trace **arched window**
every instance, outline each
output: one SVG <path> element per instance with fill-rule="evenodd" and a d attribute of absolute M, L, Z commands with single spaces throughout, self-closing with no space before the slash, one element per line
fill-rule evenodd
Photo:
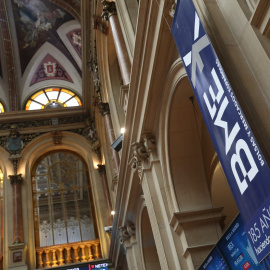
<path fill-rule="evenodd" d="M 36 110 L 48 108 L 54 108 L 69 107 L 79 106 L 83 105 L 79 97 L 73 92 L 69 90 L 62 88 L 47 88 L 37 92 L 30 97 L 26 103 L 25 108 L 25 110 Z"/>
<path fill-rule="evenodd" d="M 0 113 L 4 113 L 5 109 L 4 111 L 4 107 L 2 103 L 0 101 Z"/>
<path fill-rule="evenodd" d="M 32 182 L 32 186 L 34 206 L 35 233 L 36 239 L 36 246 L 40 247 L 85 241 L 96 239 L 96 226 L 90 184 L 87 169 L 82 159 L 77 155 L 68 151 L 61 151 L 57 152 L 51 152 L 40 158 L 36 163 L 33 169 Z"/>

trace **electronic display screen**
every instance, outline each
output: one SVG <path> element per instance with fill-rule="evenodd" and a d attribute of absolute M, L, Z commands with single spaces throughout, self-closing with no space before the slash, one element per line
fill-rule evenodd
<path fill-rule="evenodd" d="M 61 268 L 64 270 L 98 270 L 96 269 L 101 270 L 109 270 L 108 265 L 108 263 L 90 264 L 92 263 L 82 266 L 72 267 L 70 266 L 66 268 Z"/>

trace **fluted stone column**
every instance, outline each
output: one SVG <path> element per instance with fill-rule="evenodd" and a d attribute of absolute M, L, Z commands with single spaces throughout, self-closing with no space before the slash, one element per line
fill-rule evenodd
<path fill-rule="evenodd" d="M 130 61 L 122 32 L 119 21 L 116 11 L 116 7 L 114 2 L 109 2 L 105 0 L 102 0 L 103 8 L 103 12 L 101 16 L 110 22 L 113 37 L 116 51 L 119 64 L 122 77 L 123 81 L 123 84 L 126 85 L 130 83 L 131 64 Z"/>
<path fill-rule="evenodd" d="M 23 229 L 22 208 L 22 201 L 21 190 L 21 186 L 23 179 L 21 175 L 21 174 L 17 175 L 9 175 L 9 176 L 13 190 L 13 243 L 23 243 L 24 239 L 23 238 Z"/>
<path fill-rule="evenodd" d="M 112 145 L 115 140 L 115 135 L 113 127 L 110 113 L 109 104 L 107 103 L 100 103 L 99 105 L 99 109 L 100 113 L 104 116 L 106 128 L 110 145 Z M 112 161 L 114 173 L 114 177 L 118 177 L 119 172 L 120 160 L 118 152 L 113 149 L 110 146 L 110 149 L 112 157 Z"/>
<path fill-rule="evenodd" d="M 109 225 L 112 225 L 112 217 L 111 215 L 112 207 L 110 193 L 109 191 L 107 178 L 106 174 L 105 165 L 98 165 L 98 170 L 100 174 L 102 181 L 103 188 L 106 201 L 107 210 L 108 214 L 108 221 Z"/>

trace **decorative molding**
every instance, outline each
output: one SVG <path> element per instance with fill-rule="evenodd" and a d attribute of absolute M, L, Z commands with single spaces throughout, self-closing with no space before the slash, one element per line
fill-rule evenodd
<path fill-rule="evenodd" d="M 8 136 L 6 135 L 0 136 L 0 146 L 6 149 L 10 154 L 10 159 L 18 159 L 22 149 L 30 142 L 37 137 L 48 132 L 48 131 L 41 132 L 37 133 L 33 133 L 33 128 L 40 127 L 52 127 L 58 126 L 65 125 L 60 131 L 51 130 L 54 143 L 57 144 L 61 144 L 62 135 L 61 133 L 63 130 L 72 132 L 80 135 L 84 137 L 90 144 L 92 149 L 96 154 L 101 161 L 101 154 L 100 143 L 97 134 L 94 119 L 84 116 L 79 116 L 77 117 L 54 118 L 50 119 L 20 122 L 12 123 L 0 124 L 0 130 L 9 130 L 10 132 Z M 66 126 L 67 124 L 81 123 L 83 126 L 80 128 L 72 129 Z M 23 133 L 30 132 L 27 134 L 20 134 L 18 130 L 25 132 Z M 31 129 L 28 132 L 27 129 Z"/>
<path fill-rule="evenodd" d="M 52 135 L 54 144 L 57 145 L 61 145 L 62 143 L 62 136 L 63 138 L 62 133 L 61 131 L 52 131 Z"/>
<path fill-rule="evenodd" d="M 127 232 L 128 232 L 130 236 L 135 235 L 136 231 L 134 223 L 133 223 L 130 221 L 129 220 L 126 224 Z"/>
<path fill-rule="evenodd" d="M 151 134 L 144 134 L 143 136 L 143 140 L 145 147 L 147 153 L 149 154 L 156 150 L 157 146 L 156 148 L 156 142 L 155 137 Z"/>
<path fill-rule="evenodd" d="M 198 225 L 198 227 L 201 223 L 205 223 L 209 224 L 212 222 L 223 222 L 225 217 L 222 214 L 223 207 L 216 207 L 218 208 L 214 208 L 199 210 L 184 212 L 180 212 L 174 213 L 172 219 L 171 217 L 170 225 L 173 227 L 174 231 L 180 235 L 183 229 L 187 227 Z"/>
<path fill-rule="evenodd" d="M 120 228 L 119 226 L 118 233 L 118 238 L 121 244 L 124 244 L 125 241 L 130 238 L 130 236 L 127 230 L 126 226 L 121 226 Z"/>
<path fill-rule="evenodd" d="M 110 16 L 115 15 L 117 14 L 116 7 L 115 3 L 113 2 L 109 2 L 105 0 L 101 0 L 101 2 L 103 5 L 103 11 L 101 15 L 102 18 L 108 21 L 110 17 Z"/>
<path fill-rule="evenodd" d="M 175 12 L 175 11 L 177 0 L 172 0 L 174 1 L 170 0 L 169 1 L 169 2 L 173 2 L 169 10 L 169 14 L 173 19 Z"/>
<path fill-rule="evenodd" d="M 254 3 L 253 3 L 253 7 L 255 10 L 253 14 L 253 16 L 251 20 L 251 25 L 252 25 L 259 29 L 261 34 L 269 38 L 270 38 L 270 2 L 266 0 L 259 0 Z M 250 0 L 246 2 L 254 2 L 254 1 L 255 0 L 251 1 Z"/>
<path fill-rule="evenodd" d="M 115 192 L 116 194 L 118 182 L 119 178 L 118 180 L 118 175 L 117 175 L 113 177 L 115 178 L 112 179 L 111 187 L 111 191 Z"/>
<path fill-rule="evenodd" d="M 104 103 L 100 102 L 99 105 L 99 111 L 103 117 L 104 116 L 107 114 L 110 114 L 110 110 L 109 105 L 108 103 Z"/>
<path fill-rule="evenodd" d="M 125 113 L 126 113 L 128 101 L 129 89 L 129 85 L 130 84 L 121 86 L 120 91 L 120 95 L 119 102 L 122 107 L 123 108 Z"/>
<path fill-rule="evenodd" d="M 94 18 L 94 22 L 93 29 L 97 30 L 97 29 L 101 31 L 103 34 L 107 35 L 108 31 L 108 27 L 107 27 L 106 23 L 104 23 L 101 16 L 98 16 L 94 15 L 93 18 Z"/>

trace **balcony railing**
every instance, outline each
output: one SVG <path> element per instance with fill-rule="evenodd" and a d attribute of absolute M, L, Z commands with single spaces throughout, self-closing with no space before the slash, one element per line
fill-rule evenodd
<path fill-rule="evenodd" d="M 76 263 L 96 260 L 101 258 L 100 239 L 95 240 L 80 242 L 70 243 L 58 245 L 43 247 L 37 247 L 36 250 L 37 265 L 37 269 L 41 269 L 46 268 L 66 265 Z"/>

